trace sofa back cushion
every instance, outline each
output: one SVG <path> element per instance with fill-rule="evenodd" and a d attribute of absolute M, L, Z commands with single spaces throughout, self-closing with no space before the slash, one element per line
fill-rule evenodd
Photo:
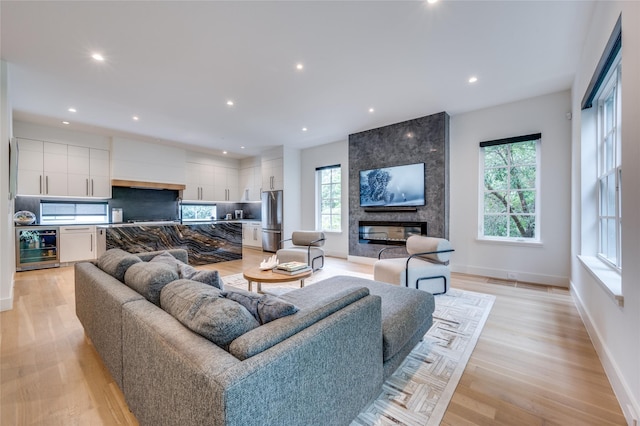
<path fill-rule="evenodd" d="M 368 288 L 353 288 L 338 291 L 328 296 L 313 306 L 306 309 L 301 309 L 296 313 L 265 324 L 240 336 L 232 342 L 229 348 L 230 353 L 242 361 L 268 349 L 345 307 L 369 295 Z"/>
<path fill-rule="evenodd" d="M 220 290 L 210 285 L 186 279 L 179 279 L 168 284 L 162 289 L 160 297 L 160 306 L 189 329 L 227 350 L 230 343 L 238 337 L 259 326 L 258 322 L 243 306 L 236 302 L 222 297 Z"/>
<path fill-rule="evenodd" d="M 140 258 L 121 249 L 114 248 L 106 251 L 97 259 L 97 266 L 106 273 L 123 282 L 125 274 L 128 268 L 134 264 L 141 262 Z"/>
<path fill-rule="evenodd" d="M 167 264 L 156 262 L 139 262 L 129 267 L 124 276 L 124 280 L 125 284 L 139 293 L 152 303 L 160 307 L 160 294 L 163 287 L 169 283 L 179 278 L 177 271 Z"/>
<path fill-rule="evenodd" d="M 268 294 L 259 294 L 238 289 L 233 289 L 235 290 L 223 292 L 222 296 L 239 303 L 247 309 L 260 324 L 264 324 L 285 316 L 291 315 L 298 312 L 298 308 L 294 305 L 279 298 Z"/>

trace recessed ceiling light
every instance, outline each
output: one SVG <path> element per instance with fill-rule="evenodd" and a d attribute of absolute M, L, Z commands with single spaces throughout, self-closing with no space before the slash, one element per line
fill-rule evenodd
<path fill-rule="evenodd" d="M 93 55 L 92 53 L 92 58 L 97 61 L 103 62 L 105 59 L 100 53 L 94 53 Z"/>
<path fill-rule="evenodd" d="M 374 108 L 369 108 L 368 112 L 371 113 L 373 113 L 375 111 Z"/>
<path fill-rule="evenodd" d="M 227 153 L 227 151 L 223 151 L 222 153 L 226 155 Z"/>
<path fill-rule="evenodd" d="M 63 124 L 68 125 L 71 123 L 67 121 L 62 121 Z"/>
<path fill-rule="evenodd" d="M 299 70 L 303 70 L 304 66 L 302 63 L 298 63 L 297 65 L 296 63 L 296 69 Z"/>
<path fill-rule="evenodd" d="M 134 116 L 131 118 L 135 121 L 138 121 L 139 119 L 139 117 L 138 116 Z"/>
<path fill-rule="evenodd" d="M 306 132 L 308 129 L 305 127 L 303 127 L 302 130 L 304 132 Z"/>
<path fill-rule="evenodd" d="M 473 76 L 469 78 L 468 81 L 469 83 L 473 83 L 477 82 L 478 78 L 474 76 Z"/>
<path fill-rule="evenodd" d="M 432 4 L 436 3 L 438 0 L 427 0 L 427 3 Z"/>
<path fill-rule="evenodd" d="M 234 104 L 235 103 L 231 100 L 229 100 L 225 103 L 229 106 L 233 106 Z"/>
<path fill-rule="evenodd" d="M 67 109 L 69 110 L 67 111 L 74 113 L 78 111 L 74 108 L 72 107 L 71 107 Z"/>
<path fill-rule="evenodd" d="M 242 146 L 239 148 L 244 149 L 245 149 L 245 146 Z"/>

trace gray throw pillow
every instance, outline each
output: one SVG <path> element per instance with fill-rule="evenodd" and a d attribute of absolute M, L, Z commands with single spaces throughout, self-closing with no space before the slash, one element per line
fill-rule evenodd
<path fill-rule="evenodd" d="M 299 310 L 296 306 L 275 296 L 264 294 L 258 294 L 238 289 L 231 291 L 223 292 L 222 296 L 226 298 L 237 302 L 246 308 L 262 325 L 282 317 L 294 314 Z"/>
<path fill-rule="evenodd" d="M 171 267 L 179 274 L 179 269 L 180 265 L 184 263 L 177 259 L 168 252 L 164 251 L 156 256 L 149 260 L 149 262 L 156 262 L 165 264 Z"/>
<path fill-rule="evenodd" d="M 230 343 L 238 337 L 260 325 L 256 319 L 240 304 L 228 299 L 221 297 L 221 292 L 215 287 L 202 283 L 185 279 L 179 279 L 168 284 L 161 290 L 160 303 L 161 307 L 192 331 L 206 338 L 221 347 L 227 350 Z"/>
<path fill-rule="evenodd" d="M 219 272 L 216 270 L 198 270 L 189 265 L 182 263 L 178 266 L 180 278 L 188 279 L 204 283 L 215 287 L 221 290 L 224 290 L 223 282 L 219 275 Z"/>
<path fill-rule="evenodd" d="M 163 287 L 169 283 L 178 279 L 178 274 L 175 268 L 164 263 L 156 262 L 140 262 L 129 267 L 125 274 L 124 279 L 125 284 L 145 297 L 149 301 L 160 307 L 160 294 Z"/>
<path fill-rule="evenodd" d="M 97 265 L 101 270 L 119 280 L 120 281 L 124 280 L 125 273 L 129 267 L 136 263 L 142 262 L 140 258 L 132 254 L 120 249 L 115 248 L 105 251 L 97 260 Z"/>

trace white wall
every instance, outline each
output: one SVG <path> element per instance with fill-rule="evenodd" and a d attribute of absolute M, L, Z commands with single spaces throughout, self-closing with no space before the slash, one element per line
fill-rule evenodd
<path fill-rule="evenodd" d="M 571 124 L 566 115 L 571 109 L 570 91 L 564 91 L 521 101 L 453 116 L 450 121 L 450 239 L 455 251 L 450 265 L 454 271 L 506 279 L 513 273 L 518 280 L 568 287 L 569 280 L 570 220 L 570 174 Z M 479 142 L 484 141 L 524 135 L 538 132 L 542 134 L 541 146 L 540 203 L 540 231 L 542 245 L 530 245 L 511 243 L 488 242 L 478 240 L 479 180 Z"/>
<path fill-rule="evenodd" d="M 315 168 L 320 167 L 341 164 L 342 182 L 342 221 L 341 226 L 342 232 L 325 233 L 326 239 L 324 249 L 326 254 L 330 256 L 348 258 L 348 227 L 349 221 L 348 214 L 349 210 L 348 205 L 348 141 L 342 141 L 314 147 L 302 151 L 301 174 L 302 191 L 301 196 L 302 228 L 307 230 L 316 229 L 316 179 Z"/>
<path fill-rule="evenodd" d="M 15 120 L 13 129 L 15 137 L 67 144 L 92 148 L 108 150 L 110 149 L 111 138 L 106 136 L 93 134 L 74 130 L 71 128 L 60 128 Z"/>
<path fill-rule="evenodd" d="M 597 3 L 585 42 L 579 68 L 573 84 L 572 107 L 574 113 L 572 151 L 573 160 L 571 262 L 571 284 L 574 298 L 629 424 L 639 420 L 640 406 L 640 264 L 640 184 L 640 49 L 640 3 L 630 1 L 612 2 Z M 590 255 L 591 244 L 582 242 L 582 232 L 590 226 L 586 223 L 587 213 L 582 211 L 581 194 L 588 193 L 587 183 L 580 180 L 583 175 L 580 162 L 583 151 L 591 149 L 581 137 L 580 103 L 620 13 L 622 17 L 622 163 L 623 174 L 622 195 L 622 252 L 622 290 L 625 306 L 619 307 L 576 257 L 581 254 Z"/>
<path fill-rule="evenodd" d="M 0 250 L 1 254 L 0 259 L 0 311 L 12 309 L 13 301 L 13 280 L 15 269 L 15 249 L 13 220 L 14 208 L 13 200 L 9 199 L 9 175 L 8 171 L 9 157 L 9 142 L 12 135 L 12 116 L 10 98 L 8 91 L 8 82 L 9 78 L 7 65 L 5 61 L 0 61 L 0 165 L 0 169 Z"/>

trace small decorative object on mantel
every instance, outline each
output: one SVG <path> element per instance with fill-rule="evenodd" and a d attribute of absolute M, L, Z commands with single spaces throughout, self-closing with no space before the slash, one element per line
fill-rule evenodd
<path fill-rule="evenodd" d="M 33 224 L 35 222 L 36 218 L 35 214 L 29 211 L 19 211 L 14 214 L 14 222 L 16 225 L 20 225 L 24 226 Z"/>
<path fill-rule="evenodd" d="M 262 270 L 268 270 L 272 269 L 277 266 L 279 261 L 278 260 L 276 256 L 277 255 L 274 255 L 266 259 L 260 263 L 259 269 Z"/>

